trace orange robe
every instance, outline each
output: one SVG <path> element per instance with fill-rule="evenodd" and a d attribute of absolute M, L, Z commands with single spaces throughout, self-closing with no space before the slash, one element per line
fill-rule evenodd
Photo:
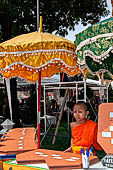
<path fill-rule="evenodd" d="M 73 128 L 72 129 L 72 136 L 73 140 L 72 149 L 73 153 L 79 153 L 80 155 L 80 150 L 82 147 L 85 151 L 88 147 L 89 149 L 93 144 L 93 147 L 97 150 L 102 150 L 102 149 L 98 143 L 97 142 L 97 123 L 96 123 L 91 120 L 86 120 L 84 123 L 80 124 Z"/>

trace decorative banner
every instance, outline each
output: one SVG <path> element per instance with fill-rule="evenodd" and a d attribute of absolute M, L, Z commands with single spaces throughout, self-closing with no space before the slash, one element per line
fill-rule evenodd
<path fill-rule="evenodd" d="M 87 29 L 76 35 L 75 45 L 76 47 L 76 53 L 80 64 L 85 66 L 85 65 L 94 73 L 101 71 L 107 71 L 113 74 L 113 17 L 96 24 L 89 27 Z"/>

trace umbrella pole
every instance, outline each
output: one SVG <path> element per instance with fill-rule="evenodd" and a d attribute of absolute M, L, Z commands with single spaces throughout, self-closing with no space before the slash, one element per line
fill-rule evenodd
<path fill-rule="evenodd" d="M 41 92 L 41 71 L 39 71 L 39 77 L 38 90 L 38 99 L 37 97 L 38 103 L 38 107 L 37 120 L 37 149 L 40 149 L 40 106 Z"/>
<path fill-rule="evenodd" d="M 39 29 L 39 0 L 37 0 L 37 32 Z"/>

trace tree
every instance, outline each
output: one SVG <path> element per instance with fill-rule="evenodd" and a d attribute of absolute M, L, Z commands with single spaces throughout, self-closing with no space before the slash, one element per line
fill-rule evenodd
<path fill-rule="evenodd" d="M 11 22 L 12 24 L 11 20 L 11 16 L 9 15 L 9 11 L 6 9 L 8 9 L 9 1 L 7 0 L 0 0 L 0 40 L 1 42 L 9 39 L 12 37 L 12 26 Z"/>
<path fill-rule="evenodd" d="M 95 80 L 99 80 L 98 76 L 96 74 L 94 75 L 92 74 L 88 71 L 86 75 L 86 78 Z"/>
<path fill-rule="evenodd" d="M 40 0 L 40 13 L 43 17 L 43 31 L 51 33 L 56 30 L 56 34 L 60 34 L 60 35 L 64 36 L 69 33 L 68 32 L 67 30 L 74 30 L 75 28 L 75 23 L 76 25 L 80 21 L 84 24 L 97 22 L 100 18 L 101 16 L 105 16 L 109 13 L 106 9 L 107 5 L 106 0 L 91 0 L 93 1 L 87 0 L 46 0 Z M 37 30 L 36 15 L 37 11 L 36 7 L 37 5 L 37 1 L 35 0 L 0 0 L 0 42 L 4 41 L 21 34 L 29 32 L 36 31 Z M 13 91 L 12 96 L 12 101 L 14 101 L 13 106 L 14 106 L 13 111 L 15 115 L 16 113 L 16 91 Z M 16 89 L 16 79 L 15 79 L 11 81 L 11 85 L 12 89 Z"/>
<path fill-rule="evenodd" d="M 92 24 L 100 20 L 101 16 L 105 16 L 109 13 L 107 9 L 106 11 L 107 4 L 106 0 L 54 0 L 50 0 L 46 1 L 44 0 L 40 0 L 40 15 L 42 15 L 43 19 L 43 29 L 45 32 L 49 32 L 51 33 L 56 30 L 56 34 L 59 34 L 64 36 L 69 33 L 68 32 L 67 30 L 74 30 L 75 28 L 75 24 L 78 24 L 79 20 L 84 25 L 88 24 L 86 23 L 90 23 Z M 37 1 L 35 0 L 5 0 L 1 0 L 0 2 L 4 2 L 5 5 L 2 5 L 0 9 L 1 9 L 0 16 L 0 20 L 3 20 L 2 19 L 7 21 L 7 23 L 3 22 L 0 22 L 2 26 L 2 28 L 1 32 L 6 32 L 3 28 L 4 24 L 5 23 L 6 27 L 9 21 L 12 28 L 12 36 L 15 36 L 20 34 L 37 30 L 36 27 L 36 5 Z M 7 13 L 7 19 L 2 16 L 6 15 Z M 3 39 L 1 40 L 4 40 L 4 36 Z"/>

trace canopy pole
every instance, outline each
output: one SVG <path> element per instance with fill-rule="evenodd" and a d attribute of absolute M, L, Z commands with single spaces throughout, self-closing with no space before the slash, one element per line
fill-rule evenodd
<path fill-rule="evenodd" d="M 37 102 L 38 111 L 37 112 L 37 148 L 40 149 L 40 107 L 41 93 L 41 71 L 39 71 L 39 78 L 38 87 Z M 39 12 L 40 14 L 39 9 L 39 0 L 37 0 L 37 31 L 43 32 L 42 31 L 42 16 L 40 16 L 40 23 L 39 22 Z M 39 24 L 40 26 L 40 27 L 39 29 Z"/>
<path fill-rule="evenodd" d="M 7 90 L 8 100 L 10 112 L 10 118 L 13 123 L 12 113 L 12 109 L 11 100 L 11 93 L 10 84 L 10 80 L 8 79 L 6 79 L 6 86 Z"/>
<path fill-rule="evenodd" d="M 37 0 L 37 32 L 39 29 L 39 0 Z"/>
<path fill-rule="evenodd" d="M 36 96 L 38 96 L 37 100 L 39 100 L 37 102 L 38 106 L 37 119 L 37 149 L 40 149 L 40 106 L 41 92 L 41 71 L 39 71 L 39 77 L 38 90 L 38 95 Z"/>

